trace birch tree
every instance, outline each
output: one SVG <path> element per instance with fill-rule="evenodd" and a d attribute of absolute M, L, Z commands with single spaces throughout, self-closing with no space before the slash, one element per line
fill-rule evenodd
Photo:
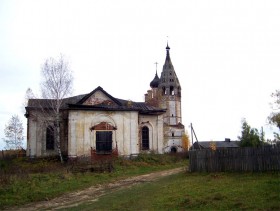
<path fill-rule="evenodd" d="M 276 90 L 271 96 L 274 100 L 274 101 L 271 105 L 273 111 L 268 118 L 270 124 L 275 125 L 280 131 L 280 90 Z M 279 144 L 280 142 L 280 133 L 274 132 L 274 136 L 275 138 L 274 142 Z"/>
<path fill-rule="evenodd" d="M 23 124 L 18 115 L 13 115 L 6 126 L 5 127 L 4 131 L 5 137 L 3 140 L 6 144 L 6 149 L 20 149 L 22 146 L 24 137 L 23 134 L 24 127 L 23 129 Z"/>
<path fill-rule="evenodd" d="M 45 63 L 42 65 L 41 72 L 42 79 L 41 86 L 42 98 L 50 100 L 46 101 L 48 103 L 48 107 L 42 106 L 44 113 L 48 115 L 54 119 L 54 132 L 55 142 L 58 153 L 60 157 L 61 162 L 63 162 L 63 159 L 61 151 L 60 122 L 60 110 L 63 104 L 63 99 L 69 96 L 72 92 L 73 76 L 68 63 L 61 54 L 60 57 L 56 59 L 51 57 L 51 58 L 46 59 Z"/>

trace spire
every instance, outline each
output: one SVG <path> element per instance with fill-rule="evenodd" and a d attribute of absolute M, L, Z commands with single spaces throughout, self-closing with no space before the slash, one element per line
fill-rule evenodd
<path fill-rule="evenodd" d="M 170 48 L 168 45 L 168 42 L 167 40 L 167 45 L 166 50 L 168 50 L 169 52 Z"/>
<path fill-rule="evenodd" d="M 165 68 L 169 67 L 170 69 L 172 67 L 173 69 L 173 66 L 171 60 L 169 50 L 170 52 L 170 48 L 168 44 L 168 40 L 167 42 L 166 51 L 166 57 L 164 65 Z"/>
<path fill-rule="evenodd" d="M 163 67 L 162 72 L 160 78 L 160 82 L 158 87 L 163 87 L 167 89 L 169 89 L 171 86 L 172 88 L 172 89 L 176 87 L 176 88 L 180 87 L 179 81 L 175 72 L 173 65 L 171 61 L 170 54 L 170 48 L 167 41 L 166 52 L 166 58 Z"/>
<path fill-rule="evenodd" d="M 170 50 L 170 47 L 168 45 L 168 35 L 167 38 L 167 45 L 166 50 Z"/>

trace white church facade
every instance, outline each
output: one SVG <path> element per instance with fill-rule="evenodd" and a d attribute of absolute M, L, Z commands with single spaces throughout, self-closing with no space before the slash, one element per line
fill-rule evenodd
<path fill-rule="evenodd" d="M 90 156 L 93 151 L 97 154 L 109 154 L 116 151 L 119 156 L 127 156 L 136 155 L 142 152 L 152 152 L 161 154 L 168 152 L 177 152 L 182 151 L 182 139 L 185 129 L 182 123 L 181 104 L 181 87 L 170 58 L 170 49 L 167 44 L 166 51 L 166 57 L 160 77 L 156 74 L 150 85 L 151 89 L 145 94 L 145 102 L 136 102 L 115 98 L 105 91 L 102 87 L 98 87 L 88 94 L 75 96 L 64 99 L 60 112 L 60 146 L 62 154 L 66 157 L 73 158 L 83 156 Z M 27 155 L 31 157 L 36 157 L 53 155 L 57 155 L 57 147 L 55 143 L 54 128 L 54 119 L 43 114 L 42 107 L 46 110 L 50 100 L 46 99 L 30 99 L 26 108 L 27 126 Z"/>

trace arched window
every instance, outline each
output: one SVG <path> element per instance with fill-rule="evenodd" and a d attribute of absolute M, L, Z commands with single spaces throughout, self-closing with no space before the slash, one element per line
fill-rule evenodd
<path fill-rule="evenodd" d="M 54 127 L 50 125 L 47 127 L 46 134 L 46 150 L 54 150 Z"/>
<path fill-rule="evenodd" d="M 145 126 L 142 128 L 142 150 L 149 150 L 149 128 Z"/>

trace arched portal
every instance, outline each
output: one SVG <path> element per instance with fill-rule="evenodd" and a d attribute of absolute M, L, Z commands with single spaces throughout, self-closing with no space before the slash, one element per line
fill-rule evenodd
<path fill-rule="evenodd" d="M 173 146 L 172 148 L 171 146 L 171 153 L 177 153 L 177 148 Z"/>

